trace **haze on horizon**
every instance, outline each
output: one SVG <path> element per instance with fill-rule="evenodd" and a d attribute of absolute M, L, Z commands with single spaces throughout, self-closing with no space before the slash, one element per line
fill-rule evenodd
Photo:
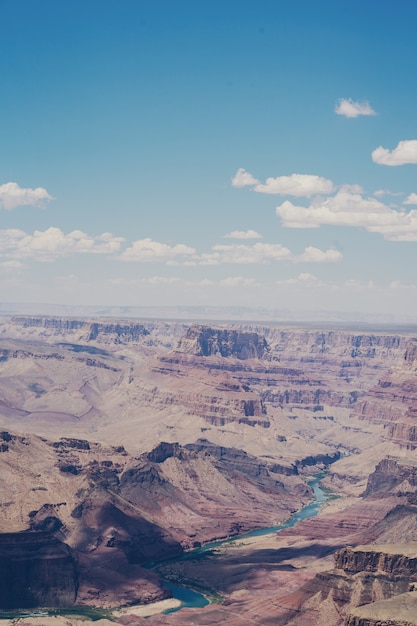
<path fill-rule="evenodd" d="M 406 0 L 378 2 L 353 0 L 209 1 L 138 1 L 24 0 L 0 3 L 0 19 L 3 24 L 1 66 L 2 81 L 0 179 L 0 282 L 3 302 L 120 306 L 218 306 L 261 307 L 302 311 L 342 311 L 376 315 L 413 315 L 417 305 L 416 254 L 417 230 L 417 149 L 415 72 L 417 5 Z"/>

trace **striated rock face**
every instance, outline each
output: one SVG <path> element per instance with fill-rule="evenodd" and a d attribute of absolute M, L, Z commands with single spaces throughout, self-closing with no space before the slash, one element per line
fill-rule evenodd
<path fill-rule="evenodd" d="M 49 340 L 57 340 L 58 336 L 69 341 L 74 341 L 86 344 L 93 342 L 101 344 L 114 345 L 130 345 L 141 344 L 151 339 L 152 334 L 156 326 L 159 334 L 164 334 L 164 327 L 170 327 L 166 324 L 150 322 L 144 323 L 132 322 L 124 320 L 123 322 L 65 318 L 42 316 L 14 316 L 11 320 L 8 336 L 29 338 L 38 337 Z M 178 325 L 182 330 L 184 325 Z"/>
<path fill-rule="evenodd" d="M 398 361 L 394 367 L 380 378 L 377 384 L 368 391 L 365 397 L 358 401 L 354 410 L 354 415 L 374 423 L 383 424 L 386 428 L 384 437 L 410 449 L 417 449 L 417 429 L 416 425 L 417 409 L 417 341 L 413 339 L 408 342 L 403 358 Z"/>
<path fill-rule="evenodd" d="M 246 332 L 209 327 L 209 326 L 194 325 L 189 328 L 182 339 L 178 342 L 176 350 L 180 352 L 189 353 L 198 356 L 210 356 L 233 357 L 243 360 L 252 359 L 265 359 L 269 357 L 270 348 L 265 338 L 253 332 Z"/>
<path fill-rule="evenodd" d="M 369 605 L 364 605 L 350 611 L 346 619 L 345 626 L 417 626 L 417 592 L 408 592 L 386 600 L 376 602 Z"/>
<path fill-rule="evenodd" d="M 369 572 L 383 572 L 394 577 L 405 577 L 411 581 L 417 573 L 417 545 L 413 550 L 411 547 L 411 555 L 409 544 L 394 546 L 389 545 L 384 547 L 380 546 L 359 547 L 354 549 L 349 547 L 342 549 L 335 553 L 335 568 L 344 570 L 347 574 L 353 574 Z"/>
<path fill-rule="evenodd" d="M 388 545 L 375 545 L 343 548 L 335 553 L 335 567 L 333 571 L 319 573 L 300 590 L 298 598 L 303 598 L 301 605 L 297 612 L 300 621 L 292 621 L 293 614 L 289 620 L 281 623 L 299 624 L 314 624 L 340 626 L 344 621 L 345 616 L 352 613 L 352 607 L 361 607 L 354 611 L 359 613 L 362 605 L 369 605 L 368 616 L 372 615 L 372 605 L 382 600 L 387 600 L 408 592 L 412 583 L 417 580 L 417 546 L 410 548 L 409 544 Z M 377 621 L 378 626 L 385 624 L 396 624 L 396 622 Z M 363 623 L 353 621 L 348 624 Z M 312 614 L 314 621 L 309 621 Z"/>
<path fill-rule="evenodd" d="M 161 401 L 167 404 L 181 405 L 187 413 L 199 415 L 214 426 L 223 426 L 231 422 L 244 423 L 251 426 L 258 425 L 265 428 L 270 426 L 266 406 L 259 394 L 251 388 L 247 380 L 249 372 L 253 372 L 253 368 L 250 364 L 240 373 L 240 361 L 233 359 L 224 359 L 220 357 L 200 357 L 177 352 L 173 352 L 166 355 L 160 356 L 153 368 L 154 375 L 162 375 L 165 379 L 159 387 L 155 388 L 155 393 Z M 181 386 L 176 385 L 171 391 L 172 382 L 180 377 L 186 379 Z M 262 363 L 258 366 L 263 373 L 265 368 Z"/>
<path fill-rule="evenodd" d="M 12 319 L 12 323 L 26 329 L 35 328 L 43 330 L 52 330 L 59 334 L 70 332 L 82 329 L 86 327 L 87 323 L 88 322 L 74 319 L 46 317 L 40 316 L 41 317 L 23 316 L 14 316 Z"/>
<path fill-rule="evenodd" d="M 381 460 L 376 467 L 374 472 L 369 476 L 365 493 L 365 496 L 383 497 L 394 493 L 397 495 L 404 495 L 415 494 L 417 490 L 417 462 L 411 460 L 388 457 Z"/>
<path fill-rule="evenodd" d="M 78 589 L 78 579 L 77 566 L 71 548 L 48 532 L 0 533 L 0 608 L 5 609 L 38 607 L 36 606 L 63 607 L 73 604 L 76 598 Z"/>
<path fill-rule="evenodd" d="M 87 341 L 94 341 L 100 338 L 100 335 L 110 336 L 115 344 L 126 344 L 139 341 L 144 336 L 149 335 L 149 332 L 143 324 L 115 324 L 91 323 L 89 329 Z"/>

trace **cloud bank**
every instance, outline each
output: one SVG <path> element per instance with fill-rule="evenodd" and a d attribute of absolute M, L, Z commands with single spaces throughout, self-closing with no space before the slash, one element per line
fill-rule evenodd
<path fill-rule="evenodd" d="M 181 259 L 195 257 L 196 253 L 195 249 L 184 244 L 177 244 L 173 246 L 152 240 L 150 237 L 136 241 L 117 258 L 122 261 L 151 262 L 172 262 L 177 259 Z"/>
<path fill-rule="evenodd" d="M 322 225 L 357 227 L 361 227 L 371 232 L 382 234 L 385 239 L 392 241 L 417 241 L 417 210 L 406 212 L 400 211 L 389 207 L 374 198 L 365 198 L 360 194 L 341 191 L 334 196 L 330 197 L 323 201 L 314 202 L 307 207 L 298 206 L 288 201 L 284 202 L 276 208 L 276 214 L 282 221 L 283 226 L 291 228 L 316 228 Z"/>
<path fill-rule="evenodd" d="M 66 235 L 59 228 L 51 227 L 43 231 L 35 230 L 33 234 L 28 234 L 18 229 L 8 229 L 0 230 L 0 256 L 16 259 L 32 259 L 43 262 L 50 262 L 56 259 L 79 253 L 102 254 L 112 254 L 118 251 L 125 238 L 115 237 L 110 233 L 104 233 L 94 238 L 79 230 L 75 230 Z"/>

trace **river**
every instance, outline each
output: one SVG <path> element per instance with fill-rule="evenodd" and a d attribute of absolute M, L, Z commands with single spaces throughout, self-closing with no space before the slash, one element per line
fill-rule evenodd
<path fill-rule="evenodd" d="M 317 515 L 321 506 L 327 499 L 319 484 L 327 473 L 323 472 L 308 483 L 313 490 L 315 499 L 310 503 L 294 514 L 292 518 L 283 524 L 255 530 L 223 540 L 208 543 L 201 547 L 187 552 L 182 557 L 175 559 L 169 559 L 169 561 L 181 561 L 194 558 L 199 555 L 238 539 L 265 535 L 275 533 L 287 528 L 292 527 L 301 521 Z M 86 617 L 93 621 L 105 618 L 111 618 L 111 611 L 91 608 L 75 606 L 67 609 L 35 610 L 26 610 L 18 612 L 6 611 L 0 613 L 0 620 L 26 617 L 53 616 L 63 615 L 67 616 L 74 615 Z M 172 595 L 182 603 L 179 607 L 168 609 L 165 613 L 175 612 L 184 608 L 202 608 L 211 602 L 202 594 L 192 589 L 178 586 L 166 581 L 163 586 L 171 590 Z"/>
<path fill-rule="evenodd" d="M 201 547 L 188 552 L 178 559 L 170 559 L 170 561 L 184 561 L 219 547 L 235 540 L 271 534 L 294 526 L 299 522 L 317 515 L 322 505 L 328 499 L 320 486 L 320 482 L 325 476 L 327 472 L 323 472 L 307 483 L 313 490 L 315 499 L 296 513 L 284 524 L 255 530 L 227 539 L 208 543 Z M 165 611 L 165 613 L 172 613 L 187 607 L 190 608 L 201 608 L 209 604 L 209 600 L 202 594 L 189 588 L 179 587 L 168 582 L 166 582 L 164 586 L 170 589 L 174 598 L 180 600 L 181 605 L 175 608 Z"/>

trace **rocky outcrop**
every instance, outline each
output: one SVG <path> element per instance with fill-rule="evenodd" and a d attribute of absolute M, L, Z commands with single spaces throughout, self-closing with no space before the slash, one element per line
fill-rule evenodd
<path fill-rule="evenodd" d="M 232 357 L 242 360 L 253 359 L 264 359 L 268 358 L 270 349 L 265 338 L 253 332 L 245 332 L 234 330 L 215 328 L 208 326 L 194 325 L 187 330 L 184 336 L 178 343 L 176 349 L 177 351 L 207 357 L 211 356 Z"/>
<path fill-rule="evenodd" d="M 298 596 L 299 605 L 295 613 L 289 611 L 287 620 L 278 623 L 315 624 L 333 626 L 340 626 L 348 614 L 350 619 L 361 614 L 362 605 L 369 605 L 368 617 L 378 613 L 371 608 L 383 600 L 393 599 L 401 594 L 407 593 L 417 579 L 417 550 L 408 544 L 389 545 L 375 546 L 374 545 L 342 548 L 334 554 L 335 566 L 332 571 L 319 573 L 295 594 L 284 598 L 283 603 L 289 605 Z M 392 623 L 379 620 L 378 626 Z M 295 614 L 300 621 L 291 621 Z M 355 624 L 361 622 L 345 622 Z"/>
<path fill-rule="evenodd" d="M 74 603 L 78 589 L 78 576 L 77 565 L 72 551 L 69 546 L 59 540 L 48 532 L 0 533 L 0 608 L 5 609 L 38 607 L 36 606 L 61 607 L 68 606 Z"/>
<path fill-rule="evenodd" d="M 417 415 L 417 341 L 413 339 L 408 342 L 402 358 L 385 374 L 379 380 L 356 405 L 354 409 L 354 415 L 374 423 L 384 424 L 385 428 L 385 438 L 410 449 L 417 449 L 417 430 L 415 422 Z"/>
<path fill-rule="evenodd" d="M 0 435 L 8 449 L 0 457 L 3 497 L 0 506 L 0 521 L 3 528 L 24 523 L 27 530 L 16 534 L 17 539 L 6 536 L 4 549 L 0 546 L 0 561 L 6 570 L 10 565 L 7 549 L 15 553 L 28 572 L 36 572 L 39 588 L 50 589 L 51 597 L 44 591 L 32 599 L 24 597 L 25 606 L 45 604 L 52 606 L 70 605 L 79 602 L 101 606 L 148 601 L 165 597 L 168 592 L 161 589 L 159 578 L 142 567 L 149 562 L 179 556 L 188 549 L 209 541 L 233 536 L 251 529 L 271 525 L 286 519 L 311 498 L 311 491 L 296 473 L 280 473 L 266 462 L 239 449 L 216 445 L 204 439 L 185 445 L 163 442 L 147 453 L 133 457 L 120 446 L 103 446 L 85 439 L 67 437 L 55 442 L 31 436 L 22 438 L 5 431 Z M 59 572 L 62 564 L 69 578 L 77 582 L 69 597 L 67 578 L 60 581 Z M 27 541 L 33 560 L 29 562 L 17 546 Z M 47 576 L 57 571 L 55 588 Z M 13 500 L 15 492 L 24 493 L 18 504 Z M 19 585 L 31 585 L 23 578 Z M 24 575 L 16 569 L 17 578 Z M 6 574 L 0 580 L 6 585 Z"/>
<path fill-rule="evenodd" d="M 66 333 L 76 331 L 85 328 L 88 324 L 88 322 L 81 320 L 66 318 L 35 316 L 14 316 L 12 319 L 12 324 L 27 329 L 51 330 L 58 334 Z"/>
<path fill-rule="evenodd" d="M 385 546 L 366 546 L 354 548 L 348 547 L 342 549 L 335 553 L 335 568 L 343 570 L 346 573 L 351 575 L 368 572 L 382 572 L 393 577 L 404 577 L 411 581 L 417 574 L 417 546 L 413 547 L 408 544 L 400 544 L 396 546 L 389 545 Z"/>
<path fill-rule="evenodd" d="M 374 472 L 369 476 L 366 489 L 364 495 L 368 497 L 376 497 L 380 498 L 389 495 L 394 495 L 405 496 L 411 494 L 415 494 L 417 490 L 417 463 L 410 459 L 403 459 L 392 457 L 388 457 L 381 460 L 376 467 Z"/>
<path fill-rule="evenodd" d="M 417 626 L 417 592 L 408 592 L 394 597 L 387 600 L 378 601 L 371 604 L 361 606 L 351 610 L 345 621 L 345 626 Z"/>
<path fill-rule="evenodd" d="M 133 342 L 137 342 L 143 337 L 150 334 L 144 324 L 131 323 L 129 324 L 108 324 L 95 322 L 90 324 L 87 341 L 94 341 L 99 340 L 103 334 L 108 339 L 116 344 L 128 344 Z"/>

